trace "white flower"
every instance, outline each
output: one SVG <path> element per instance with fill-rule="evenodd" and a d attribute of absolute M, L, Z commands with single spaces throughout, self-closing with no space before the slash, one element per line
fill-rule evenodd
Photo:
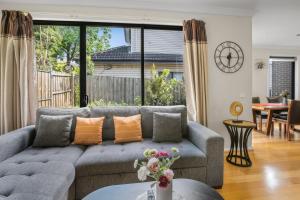
<path fill-rule="evenodd" d="M 152 149 L 149 151 L 150 155 L 148 156 L 155 157 L 157 155 L 158 151 L 156 149 Z"/>
<path fill-rule="evenodd" d="M 149 159 L 149 160 L 147 164 L 148 169 L 149 168 L 154 165 L 157 165 L 159 161 L 157 158 L 153 158 Z"/>
<path fill-rule="evenodd" d="M 134 162 L 134 168 L 137 168 L 138 164 L 138 160 L 137 158 Z"/>
<path fill-rule="evenodd" d="M 166 176 L 169 181 L 173 181 L 172 180 L 174 176 L 174 174 L 173 170 L 169 169 L 165 170 L 164 170 L 163 174 Z"/>
<path fill-rule="evenodd" d="M 153 173 L 154 173 L 158 172 L 159 168 L 159 159 L 155 158 L 151 158 L 151 160 L 150 158 L 147 164 L 148 169 Z"/>
<path fill-rule="evenodd" d="M 171 148 L 171 149 L 173 153 L 179 153 L 179 152 L 178 148 L 174 147 Z"/>
<path fill-rule="evenodd" d="M 138 178 L 140 181 L 144 181 L 148 178 L 147 177 L 150 173 L 150 172 L 147 168 L 146 166 L 142 166 L 138 171 Z"/>
<path fill-rule="evenodd" d="M 145 149 L 144 154 L 143 152 L 144 157 L 148 158 L 146 157 L 148 157 L 151 150 L 152 149 L 147 149 L 149 148 Z"/>

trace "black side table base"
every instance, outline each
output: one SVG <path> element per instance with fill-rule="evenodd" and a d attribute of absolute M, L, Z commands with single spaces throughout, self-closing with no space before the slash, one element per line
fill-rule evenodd
<path fill-rule="evenodd" d="M 236 166 L 243 167 L 248 167 L 252 166 L 252 161 L 251 163 L 250 157 L 248 153 L 247 144 L 248 138 L 253 128 L 254 127 L 246 127 L 231 125 L 233 124 L 224 123 L 227 129 L 231 139 L 231 144 L 229 153 L 227 157 L 226 158 L 227 162 L 228 162 Z"/>
<path fill-rule="evenodd" d="M 228 162 L 234 165 L 241 167 L 251 167 L 252 165 L 252 163 L 250 159 L 246 157 L 242 157 L 238 155 L 233 155 L 229 156 L 229 154 L 226 158 L 227 162 Z M 233 160 L 241 161 L 239 162 L 242 163 L 246 163 L 244 164 L 238 164 L 240 163 Z"/>

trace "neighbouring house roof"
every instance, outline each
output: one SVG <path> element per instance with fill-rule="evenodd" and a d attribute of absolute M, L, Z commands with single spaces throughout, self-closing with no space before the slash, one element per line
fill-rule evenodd
<path fill-rule="evenodd" d="M 118 47 L 117 47 L 109 49 L 107 51 L 96 53 L 92 56 L 92 60 L 95 62 L 124 62 L 130 62 L 134 61 L 135 62 L 139 62 L 141 58 L 141 54 L 138 52 L 130 52 L 130 46 L 124 46 L 126 45 Z M 154 53 L 148 53 L 148 52 L 144 54 L 145 63 L 146 62 L 174 62 L 174 63 L 183 61 L 182 55 L 180 54 L 174 54 Z"/>

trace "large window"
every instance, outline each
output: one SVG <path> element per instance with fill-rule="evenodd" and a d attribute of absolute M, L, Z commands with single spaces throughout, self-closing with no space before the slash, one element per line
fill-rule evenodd
<path fill-rule="evenodd" d="M 94 106 L 117 105 L 166 105 L 185 104 L 185 94 L 183 80 L 183 38 L 181 27 L 152 25 L 112 24 L 81 22 L 39 21 L 34 21 L 35 47 L 37 68 L 38 100 L 39 106 L 68 107 L 90 105 Z"/>

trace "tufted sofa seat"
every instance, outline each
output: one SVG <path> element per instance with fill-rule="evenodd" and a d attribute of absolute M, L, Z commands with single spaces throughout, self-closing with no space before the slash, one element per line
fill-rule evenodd
<path fill-rule="evenodd" d="M 66 162 L 50 161 L 45 162 L 8 162 L 0 164 L 0 199 L 7 200 L 13 200 L 17 199 L 28 200 L 58 200 L 62 199 L 67 195 L 66 193 L 74 180 L 75 174 L 74 168 L 73 164 Z"/>
<path fill-rule="evenodd" d="M 100 145 L 89 146 L 79 159 L 76 164 L 76 177 L 99 175 L 107 174 L 124 173 L 135 173 L 137 169 L 134 169 L 133 164 L 135 159 L 143 159 L 143 151 L 148 148 L 156 148 L 157 150 L 168 151 L 173 147 L 177 147 L 179 150 L 182 158 L 175 162 L 172 169 L 188 168 L 192 168 L 205 166 L 207 161 L 205 154 L 201 151 L 194 145 L 186 139 L 180 143 L 165 143 L 163 144 L 152 142 L 152 140 L 148 138 L 141 142 L 136 142 L 121 144 L 114 144 L 113 141 L 107 141 Z"/>
<path fill-rule="evenodd" d="M 136 169 L 134 169 L 133 164 L 135 159 L 143 159 L 143 151 L 148 148 L 154 148 L 163 151 L 169 151 L 172 147 L 176 147 L 180 150 L 181 158 L 173 164 L 173 169 L 177 170 L 176 177 L 196 178 L 199 180 L 205 181 L 205 173 L 202 174 L 200 168 L 205 169 L 207 162 L 206 155 L 193 144 L 185 138 L 181 143 L 158 143 L 152 142 L 152 139 L 147 138 L 140 142 L 136 142 L 121 144 L 114 144 L 113 141 L 106 141 L 101 145 L 89 146 L 76 163 L 76 197 L 79 199 L 83 198 L 92 188 L 95 190 L 100 187 L 108 186 L 107 181 L 111 178 L 111 184 L 115 184 L 114 181 L 123 181 L 124 183 L 137 182 L 136 173 Z M 187 171 L 189 171 L 189 177 L 187 177 Z"/>
<path fill-rule="evenodd" d="M 71 146 L 63 147 L 39 148 L 34 148 L 30 147 L 19 153 L 9 158 L 2 162 L 3 163 L 15 163 L 19 164 L 26 163 L 35 162 L 46 163 L 50 161 L 65 162 L 73 164 L 75 164 L 77 160 L 82 154 L 86 148 L 85 146 L 77 145 L 69 145 Z"/>
<path fill-rule="evenodd" d="M 75 199 L 75 187 L 73 183 L 75 179 L 75 164 L 86 148 L 85 146 L 76 145 L 72 145 L 65 147 L 41 148 L 35 148 L 29 147 L 35 134 L 33 125 L 7 134 L 1 137 L 0 144 L 1 148 L 7 153 L 14 154 L 14 155 L 5 159 L 4 153 L 3 156 L 4 160 L 0 164 L 0 200 L 52 200 Z"/>

